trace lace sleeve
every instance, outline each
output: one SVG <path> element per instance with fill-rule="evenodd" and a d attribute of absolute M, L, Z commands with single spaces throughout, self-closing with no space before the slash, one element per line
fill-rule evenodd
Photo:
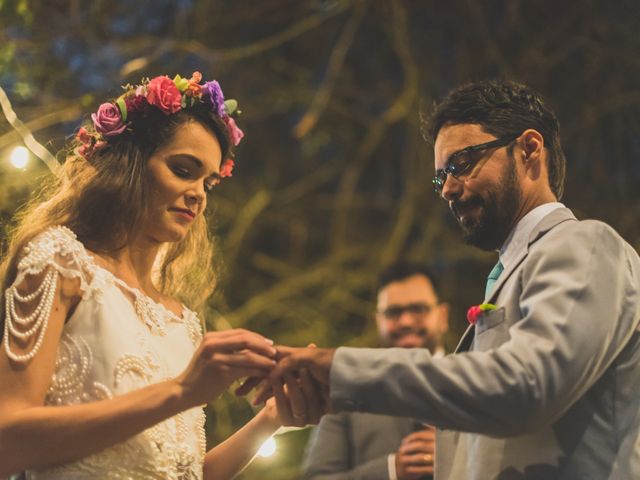
<path fill-rule="evenodd" d="M 5 291 L 5 306 L 4 347 L 8 357 L 16 363 L 26 363 L 38 353 L 43 341 L 54 301 L 59 275 L 69 278 L 79 278 L 81 291 L 85 289 L 87 284 L 87 263 L 89 259 L 85 249 L 68 228 L 59 226 L 47 230 L 35 238 L 23 249 L 21 258 L 18 264 L 16 278 L 12 285 Z M 28 277 L 37 277 L 40 284 L 26 292 L 21 288 L 22 294 L 18 289 Z M 31 342 L 32 348 L 21 354 L 13 352 L 11 343 L 27 345 Z M 18 312 L 23 308 L 16 308 L 16 304 L 20 304 L 30 314 L 22 315 Z"/>

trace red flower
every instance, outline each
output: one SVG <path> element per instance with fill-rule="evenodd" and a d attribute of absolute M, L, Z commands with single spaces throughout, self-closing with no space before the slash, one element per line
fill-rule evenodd
<path fill-rule="evenodd" d="M 468 309 L 467 314 L 467 319 L 470 324 L 473 325 L 477 324 L 478 319 L 483 313 L 487 311 L 496 309 L 495 305 L 488 303 L 483 303 L 483 304 L 472 306 Z"/>
<path fill-rule="evenodd" d="M 173 81 L 167 76 L 159 76 L 151 80 L 147 87 L 147 101 L 151 104 L 161 109 L 166 115 L 178 112 L 181 108 L 181 93 Z"/>
<path fill-rule="evenodd" d="M 482 312 L 482 311 L 478 305 L 475 305 L 470 307 L 467 312 L 467 318 L 468 322 L 472 325 L 476 325 L 478 317 Z"/>
<path fill-rule="evenodd" d="M 133 95 L 125 98 L 126 108 L 128 112 L 141 112 L 145 110 L 148 106 L 148 102 L 146 98 L 142 95 Z"/>
<path fill-rule="evenodd" d="M 232 176 L 232 172 L 234 165 L 234 160 L 230 159 L 226 159 L 222 164 L 220 172 L 220 176 L 223 178 Z"/>
<path fill-rule="evenodd" d="M 84 144 L 90 144 L 92 140 L 91 136 L 88 132 L 84 127 L 81 127 L 78 131 L 76 136 L 77 140 Z"/>

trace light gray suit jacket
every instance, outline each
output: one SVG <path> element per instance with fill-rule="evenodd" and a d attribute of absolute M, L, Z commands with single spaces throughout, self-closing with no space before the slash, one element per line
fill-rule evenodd
<path fill-rule="evenodd" d="M 508 271 L 504 270 L 487 301 L 496 304 L 498 308 L 485 314 L 462 338 L 456 354 L 434 360 L 426 350 L 338 348 L 331 370 L 331 400 L 335 410 L 354 410 L 415 417 L 439 427 L 436 444 L 436 478 L 456 480 L 640 479 L 640 260 L 637 253 L 607 225 L 596 221 L 578 221 L 567 208 L 552 211 L 533 229 L 526 250 Z"/>
<path fill-rule="evenodd" d="M 418 424 L 414 419 L 359 413 L 343 413 L 324 416 L 310 439 L 304 464 L 304 474 L 302 478 L 308 480 L 389 480 L 388 455 L 396 452 L 404 437 L 411 433 Z"/>

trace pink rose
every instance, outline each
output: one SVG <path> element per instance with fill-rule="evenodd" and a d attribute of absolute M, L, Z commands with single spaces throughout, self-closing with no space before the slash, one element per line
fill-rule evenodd
<path fill-rule="evenodd" d="M 147 86 L 147 100 L 149 104 L 154 105 L 160 109 L 166 114 L 172 114 L 178 112 L 181 108 L 181 93 L 173 81 L 168 76 L 159 76 L 151 80 Z"/>
<path fill-rule="evenodd" d="M 224 120 L 227 126 L 233 145 L 236 146 L 238 145 L 244 136 L 243 132 L 236 124 L 233 118 L 227 116 Z"/>
<path fill-rule="evenodd" d="M 234 160 L 230 159 L 226 159 L 222 164 L 220 172 L 220 176 L 223 178 L 230 177 L 232 176 L 232 171 L 235 163 Z"/>
<path fill-rule="evenodd" d="M 478 318 L 482 313 L 480 306 L 476 305 L 470 307 L 467 312 L 467 318 L 468 322 L 472 325 L 476 325 Z"/>
<path fill-rule="evenodd" d="M 115 105 L 111 103 L 104 103 L 99 107 L 98 111 L 91 115 L 96 131 L 105 137 L 109 137 L 117 135 L 121 133 L 126 129 L 126 125 L 123 123 L 121 114 L 119 108 Z"/>

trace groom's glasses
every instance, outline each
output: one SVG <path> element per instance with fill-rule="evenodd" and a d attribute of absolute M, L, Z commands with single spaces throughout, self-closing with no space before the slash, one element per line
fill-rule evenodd
<path fill-rule="evenodd" d="M 406 305 L 394 305 L 378 312 L 378 314 L 388 320 L 396 321 L 406 312 L 415 318 L 423 318 L 429 314 L 437 305 L 431 305 L 424 303 L 411 303 Z"/>
<path fill-rule="evenodd" d="M 506 146 L 522 134 L 518 133 L 507 136 L 485 143 L 467 147 L 452 154 L 449 158 L 444 169 L 437 170 L 435 176 L 432 181 L 435 192 L 440 196 L 448 175 L 450 174 L 457 178 L 470 170 L 482 157 L 479 153 L 485 150 Z"/>

